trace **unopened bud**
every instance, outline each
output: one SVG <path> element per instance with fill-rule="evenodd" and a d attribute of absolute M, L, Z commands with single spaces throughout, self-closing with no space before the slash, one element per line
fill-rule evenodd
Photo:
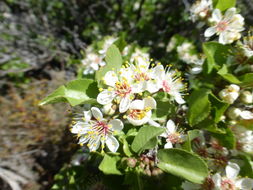
<path fill-rule="evenodd" d="M 152 174 L 150 170 L 151 169 L 145 169 L 144 173 L 149 176 L 153 175 Z"/>
<path fill-rule="evenodd" d="M 253 103 L 253 94 L 249 91 L 243 91 L 240 96 L 240 101 L 241 99 L 242 103 L 249 104 Z"/>
<path fill-rule="evenodd" d="M 220 91 L 219 95 L 222 100 L 230 104 L 233 104 L 236 99 L 238 98 L 239 94 L 240 87 L 234 84 L 229 85 L 227 88 L 226 88 L 221 91 Z"/>
<path fill-rule="evenodd" d="M 241 114 L 241 109 L 233 107 L 229 108 L 227 112 L 227 116 L 231 119 L 235 119 L 239 117 Z"/>
<path fill-rule="evenodd" d="M 127 160 L 127 164 L 130 168 L 134 168 L 136 166 L 137 160 L 134 158 L 128 158 Z"/>
<path fill-rule="evenodd" d="M 114 104 L 110 103 L 108 104 L 103 106 L 103 112 L 108 115 L 113 115 L 114 114 L 116 109 L 115 108 Z"/>
<path fill-rule="evenodd" d="M 161 169 L 157 168 L 154 168 L 152 171 L 152 175 L 155 176 L 157 176 L 163 173 Z"/>

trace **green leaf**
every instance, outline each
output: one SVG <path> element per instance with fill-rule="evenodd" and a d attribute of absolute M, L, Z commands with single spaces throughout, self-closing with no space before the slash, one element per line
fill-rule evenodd
<path fill-rule="evenodd" d="M 191 141 L 196 138 L 200 136 L 200 130 L 194 129 L 196 130 L 191 130 L 187 132 L 187 137 L 186 141 L 183 145 L 183 148 L 188 151 L 192 152 Z"/>
<path fill-rule="evenodd" d="M 121 175 L 122 174 L 120 170 L 117 169 L 117 163 L 121 158 L 118 156 L 105 154 L 105 155 L 102 161 L 99 166 L 99 169 L 105 174 Z"/>
<path fill-rule="evenodd" d="M 248 73 L 240 77 L 239 78 L 242 83 L 241 85 L 244 86 L 248 86 L 253 87 L 253 73 Z"/>
<path fill-rule="evenodd" d="M 234 149 L 236 145 L 236 140 L 234 135 L 230 128 L 226 128 L 226 134 L 222 134 L 212 133 L 212 136 L 216 138 L 222 146 L 223 146 L 229 149 Z"/>
<path fill-rule="evenodd" d="M 227 56 L 230 52 L 230 46 L 223 45 L 217 42 L 205 42 L 207 43 L 203 43 L 203 49 L 205 56 L 206 54 L 207 60 L 207 68 L 206 73 L 211 73 L 211 72 L 214 68 L 218 69 L 222 66 L 221 65 L 219 65 L 227 62 Z"/>
<path fill-rule="evenodd" d="M 208 169 L 206 164 L 201 158 L 196 155 L 186 151 L 180 149 L 176 149 L 172 148 L 174 149 L 163 149 L 158 151 L 158 158 L 159 160 L 158 167 L 164 171 L 183 178 L 192 182 L 195 183 L 201 184 L 208 175 Z"/>
<path fill-rule="evenodd" d="M 101 80 L 108 71 L 115 70 L 115 72 L 118 72 L 120 69 L 122 65 L 122 57 L 120 52 L 118 48 L 113 44 L 108 48 L 108 49 L 106 53 L 105 62 L 106 60 L 106 65 L 102 67 L 96 72 L 96 76 L 94 77 L 98 80 Z"/>
<path fill-rule="evenodd" d="M 63 85 L 58 88 L 39 103 L 39 105 L 43 105 L 61 102 L 67 102 L 74 106 L 84 103 L 89 103 L 96 102 L 96 97 L 98 93 L 97 83 L 90 79 L 79 79 L 71 81 L 65 85 Z"/>
<path fill-rule="evenodd" d="M 165 101 L 167 100 L 162 100 L 156 99 L 156 101 L 157 105 L 155 110 L 153 111 L 152 118 L 156 120 L 166 119 L 168 115 L 169 116 L 172 117 L 175 113 L 176 115 L 176 108 L 175 104 L 172 104 L 169 100 Z"/>
<path fill-rule="evenodd" d="M 231 83 L 238 84 L 242 83 L 241 82 L 237 77 L 230 73 L 228 73 L 228 70 L 226 65 L 224 63 L 222 67 L 217 73 L 221 76 L 226 80 Z"/>
<path fill-rule="evenodd" d="M 230 105 L 225 102 L 224 102 L 216 97 L 215 95 L 211 93 L 209 96 L 209 101 L 211 102 L 212 106 L 212 110 L 215 123 L 218 123 L 219 122 L 221 117 L 229 106 Z"/>
<path fill-rule="evenodd" d="M 236 0 L 215 0 L 214 3 L 214 7 L 220 9 L 222 11 L 224 11 L 232 7 L 235 7 L 236 3 Z"/>
<path fill-rule="evenodd" d="M 133 156 L 132 155 L 132 154 L 129 148 L 129 145 L 126 139 L 124 137 L 123 140 L 123 150 L 125 154 L 129 157 Z"/>
<path fill-rule="evenodd" d="M 225 126 L 222 122 L 216 123 L 215 122 L 213 119 L 208 118 L 199 123 L 196 127 L 200 129 L 204 129 L 210 132 L 221 134 L 225 134 L 226 132 L 226 124 Z"/>
<path fill-rule="evenodd" d="M 134 152 L 139 153 L 146 149 L 150 149 L 155 147 L 157 143 L 157 136 L 164 132 L 164 130 L 166 129 L 157 127 L 149 126 L 143 126 L 139 131 L 137 135 L 134 139 L 132 144 L 131 147 Z"/>
<path fill-rule="evenodd" d="M 240 173 L 240 174 L 242 177 L 246 177 L 253 178 L 253 165 L 251 160 L 251 156 L 244 153 L 242 153 L 238 156 L 243 159 L 244 163 L 240 168 L 241 168 Z"/>
<path fill-rule="evenodd" d="M 190 96 L 188 100 L 189 108 L 189 110 L 187 114 L 187 118 L 190 125 L 193 126 L 197 124 L 203 120 L 209 115 L 211 108 L 211 104 L 208 98 L 208 94 L 211 92 L 207 89 L 198 89 L 200 90 L 195 90 Z"/>

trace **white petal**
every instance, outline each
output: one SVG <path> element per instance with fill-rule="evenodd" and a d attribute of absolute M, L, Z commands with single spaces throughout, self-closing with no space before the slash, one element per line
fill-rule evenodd
<path fill-rule="evenodd" d="M 143 99 L 144 103 L 144 106 L 145 108 L 148 107 L 152 109 L 155 109 L 157 105 L 155 99 L 151 97 L 147 98 L 145 98 Z"/>
<path fill-rule="evenodd" d="M 95 151 L 99 148 L 100 144 L 100 138 L 95 139 L 97 140 L 90 142 L 92 141 L 89 141 L 90 145 L 89 149 L 90 149 L 91 152 Z"/>
<path fill-rule="evenodd" d="M 249 111 L 242 111 L 240 114 L 241 117 L 246 120 L 253 119 L 253 113 Z"/>
<path fill-rule="evenodd" d="M 114 119 L 112 120 L 107 124 L 112 125 L 112 130 L 115 131 L 121 131 L 122 130 L 124 125 L 123 124 L 121 120 L 117 119 Z"/>
<path fill-rule="evenodd" d="M 90 121 L 90 120 L 92 116 L 90 109 L 89 111 L 85 111 L 83 112 L 84 114 L 85 121 Z"/>
<path fill-rule="evenodd" d="M 174 97 L 176 102 L 179 104 L 184 104 L 185 102 L 185 101 L 182 97 L 180 93 L 174 93 Z"/>
<path fill-rule="evenodd" d="M 157 66 L 153 68 L 151 73 L 150 76 L 154 79 L 163 80 L 165 77 L 165 71 L 163 65 L 157 65 Z"/>
<path fill-rule="evenodd" d="M 160 124 L 151 119 L 148 121 L 149 125 L 157 127 L 160 127 Z"/>
<path fill-rule="evenodd" d="M 168 133 L 166 132 L 164 132 L 160 135 L 159 136 L 166 138 L 168 137 Z"/>
<path fill-rule="evenodd" d="M 84 144 L 88 142 L 89 138 L 84 138 L 86 137 L 81 136 L 79 140 L 78 144 Z"/>
<path fill-rule="evenodd" d="M 71 132 L 71 133 L 76 134 L 83 134 L 87 133 L 88 129 L 89 131 L 89 126 L 91 126 L 87 123 L 83 122 L 78 122 L 72 127 Z"/>
<path fill-rule="evenodd" d="M 215 185 L 215 187 L 220 187 L 221 183 L 221 178 L 220 174 L 217 173 L 213 175 L 212 178 L 213 181 Z"/>
<path fill-rule="evenodd" d="M 164 146 L 165 149 L 173 148 L 173 146 L 171 142 L 167 142 Z"/>
<path fill-rule="evenodd" d="M 113 71 L 109 71 L 105 74 L 104 79 L 105 84 L 109 85 L 110 86 L 114 87 L 116 82 L 118 81 L 118 78 L 115 72 Z"/>
<path fill-rule="evenodd" d="M 110 135 L 109 134 L 106 140 L 106 144 L 110 151 L 112 152 L 116 152 L 119 146 L 119 144 L 117 140 L 114 136 Z"/>
<path fill-rule="evenodd" d="M 228 35 L 230 34 L 226 32 L 221 32 L 219 36 L 219 43 L 224 44 L 229 44 Z"/>
<path fill-rule="evenodd" d="M 227 21 L 231 19 L 232 19 L 232 18 L 236 13 L 236 8 L 232 7 L 233 8 L 228 9 L 225 14 L 224 16 Z"/>
<path fill-rule="evenodd" d="M 93 117 L 97 119 L 96 120 L 100 121 L 101 120 L 103 119 L 103 115 L 101 111 L 96 107 L 92 107 L 91 110 Z"/>
<path fill-rule="evenodd" d="M 225 170 L 226 172 L 226 176 L 230 179 L 232 179 L 236 178 L 239 173 L 240 169 L 240 168 L 237 164 L 229 162 L 230 163 L 226 166 Z"/>
<path fill-rule="evenodd" d="M 216 32 L 216 28 L 214 27 L 210 27 L 206 29 L 204 35 L 205 37 L 209 37 L 213 36 Z"/>
<path fill-rule="evenodd" d="M 147 83 L 147 87 L 146 88 L 148 92 L 153 93 L 157 92 L 160 88 L 160 87 L 157 80 L 149 80 Z"/>
<path fill-rule="evenodd" d="M 123 97 L 120 102 L 119 107 L 119 112 L 122 113 L 126 112 L 129 108 L 131 103 L 131 101 L 130 96 L 125 96 L 127 97 Z"/>
<path fill-rule="evenodd" d="M 167 120 L 169 121 L 167 122 L 166 127 L 168 131 L 170 134 L 175 132 L 176 131 L 176 127 L 175 123 L 171 120 Z"/>
<path fill-rule="evenodd" d="M 134 109 L 143 110 L 145 108 L 144 105 L 144 101 L 142 100 L 135 100 L 131 102 L 129 109 Z"/>
<path fill-rule="evenodd" d="M 97 102 L 100 104 L 105 105 L 111 103 L 115 96 L 116 96 L 114 91 L 111 91 L 105 90 L 101 92 L 100 92 L 97 97 Z"/>
<path fill-rule="evenodd" d="M 241 178 L 243 179 L 238 179 L 240 180 L 236 181 L 236 187 L 244 190 L 252 190 L 253 188 L 253 179 L 247 178 Z"/>
<path fill-rule="evenodd" d="M 220 10 L 219 9 L 215 9 L 212 14 L 212 19 L 216 22 L 220 22 L 222 18 L 222 15 Z"/>

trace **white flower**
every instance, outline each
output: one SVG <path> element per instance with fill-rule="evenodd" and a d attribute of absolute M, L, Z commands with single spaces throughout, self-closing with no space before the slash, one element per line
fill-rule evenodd
<path fill-rule="evenodd" d="M 185 103 L 184 99 L 182 98 L 182 94 L 180 93 L 185 90 L 185 86 L 183 85 L 182 80 L 181 78 L 176 76 L 176 72 L 174 71 L 168 71 L 170 70 L 165 71 L 164 67 L 162 65 L 158 65 L 153 69 L 155 69 L 154 74 L 156 77 L 157 82 L 159 85 L 163 90 L 165 92 L 172 96 L 178 104 L 182 104 Z"/>
<path fill-rule="evenodd" d="M 237 149 L 248 153 L 253 154 L 253 131 L 246 128 L 242 126 L 236 125 L 231 128 L 235 135 L 237 142 Z"/>
<path fill-rule="evenodd" d="M 251 190 L 253 187 L 253 179 L 247 178 L 239 178 L 237 177 L 239 173 L 240 169 L 240 167 L 235 163 L 228 162 L 228 164 L 225 169 L 225 172 L 226 176 L 222 176 L 218 173 L 215 174 L 215 185 L 216 189 L 225 190 L 247 190 Z"/>
<path fill-rule="evenodd" d="M 253 93 L 249 91 L 243 91 L 240 96 L 240 101 L 241 99 L 242 103 L 249 104 L 253 103 Z"/>
<path fill-rule="evenodd" d="M 166 125 L 166 131 L 159 136 L 166 138 L 166 142 L 167 142 L 164 147 L 164 148 L 168 149 L 166 148 L 173 148 L 173 145 L 178 143 L 182 143 L 184 141 L 185 137 L 185 135 L 184 135 L 179 131 L 178 131 L 177 127 L 173 121 L 172 120 L 168 120 L 167 124 Z"/>
<path fill-rule="evenodd" d="M 243 40 L 243 44 L 241 44 L 241 47 L 245 56 L 250 57 L 252 57 L 253 55 L 253 37 L 252 35 L 250 36 L 244 37 Z"/>
<path fill-rule="evenodd" d="M 86 49 L 86 57 L 82 60 L 81 61 L 82 65 L 83 64 L 85 68 L 83 72 L 84 75 L 92 74 L 100 68 L 100 67 L 105 65 L 105 62 L 104 62 L 102 57 L 94 52 L 95 51 L 91 46 Z"/>
<path fill-rule="evenodd" d="M 230 104 L 234 103 L 234 101 L 238 98 L 239 94 L 240 87 L 238 85 L 232 84 L 230 85 L 226 88 L 221 91 L 220 91 L 219 95 L 221 99 Z"/>
<path fill-rule="evenodd" d="M 99 53 L 103 55 L 103 57 L 104 57 L 108 49 L 117 39 L 118 38 L 111 37 L 107 37 L 104 42 L 103 45 L 102 49 L 98 51 Z"/>
<path fill-rule="evenodd" d="M 120 113 L 126 112 L 129 107 L 132 100 L 134 96 L 134 93 L 139 93 L 140 91 L 141 90 L 131 84 L 132 81 L 131 74 L 127 73 L 126 71 L 118 76 L 117 75 L 114 71 L 109 71 L 105 74 L 104 79 L 104 81 L 106 85 L 111 86 L 107 89 L 105 89 L 100 92 L 97 97 L 97 102 L 103 105 L 106 105 L 110 103 L 114 100 L 118 103 L 119 103 L 119 109 Z"/>
<path fill-rule="evenodd" d="M 150 121 L 151 120 L 152 112 L 151 110 L 156 108 L 156 101 L 152 97 L 148 97 L 141 100 L 135 100 L 131 102 L 129 109 L 127 113 L 126 117 L 129 122 L 135 126 L 139 126 L 144 124 Z"/>
<path fill-rule="evenodd" d="M 131 56 L 130 61 L 131 63 L 136 62 L 140 65 L 144 65 L 148 63 L 150 58 L 149 54 L 147 53 L 145 53 L 141 50 L 137 48 L 136 47 L 135 51 Z"/>
<path fill-rule="evenodd" d="M 90 111 L 84 111 L 84 116 L 83 121 L 79 121 L 72 127 L 71 132 L 75 134 L 79 137 L 79 144 L 82 145 L 87 143 L 88 148 L 92 151 L 96 151 L 100 146 L 100 144 L 102 145 L 102 149 L 103 149 L 106 144 L 107 146 L 111 152 L 116 152 L 119 146 L 119 144 L 117 140 L 113 135 L 115 131 L 121 131 L 123 128 L 123 123 L 118 119 L 114 119 L 108 122 L 107 120 L 103 118 L 103 114 L 102 113 L 98 108 L 94 107 L 92 107 Z"/>
<path fill-rule="evenodd" d="M 149 69 L 150 63 L 145 61 L 137 61 L 134 66 L 134 64 L 129 64 L 129 68 L 128 66 L 125 70 L 123 68 L 122 73 L 124 73 L 128 71 L 131 73 L 131 78 L 135 81 L 133 82 L 135 87 L 136 88 L 137 88 L 142 92 L 146 90 L 150 92 L 150 93 L 154 93 L 158 91 L 160 88 L 157 82 L 156 83 L 155 68 L 153 68 Z"/>
<path fill-rule="evenodd" d="M 198 0 L 197 2 L 196 0 L 196 4 L 195 2 L 190 9 L 191 17 L 192 21 L 195 22 L 198 18 L 202 19 L 208 16 L 209 13 L 212 9 L 212 4 L 213 4 L 212 0 Z"/>
<path fill-rule="evenodd" d="M 204 32 L 205 37 L 210 37 L 214 35 L 215 34 L 219 35 L 219 43 L 224 44 L 229 44 L 236 40 L 238 40 L 241 36 L 240 32 L 244 30 L 244 19 L 240 14 L 236 14 L 236 8 L 231 8 L 226 11 L 226 12 L 224 16 L 222 16 L 221 12 L 219 9 L 215 9 L 212 14 L 211 22 L 213 22 L 213 26 L 206 29 L 205 34 Z"/>

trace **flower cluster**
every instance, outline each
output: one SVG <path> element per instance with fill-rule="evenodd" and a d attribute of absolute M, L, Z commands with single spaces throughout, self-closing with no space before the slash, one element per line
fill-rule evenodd
<path fill-rule="evenodd" d="M 185 102 L 183 98 L 185 87 L 178 72 L 174 71 L 169 67 L 165 67 L 159 63 L 154 63 L 149 60 L 149 55 L 140 50 L 136 49 L 130 57 L 130 60 L 123 65 L 118 71 L 114 69 L 105 73 L 105 74 L 102 80 L 104 88 L 99 88 L 100 92 L 97 97 L 97 102 L 102 105 L 101 111 L 98 107 L 92 107 L 90 111 L 84 111 L 84 117 L 78 118 L 72 127 L 71 132 L 78 135 L 80 145 L 86 144 L 90 151 L 95 151 L 101 146 L 103 151 L 106 145 L 111 152 L 116 152 L 119 146 L 118 140 L 113 136 L 118 132 L 123 129 L 123 120 L 135 126 L 141 126 L 147 123 L 152 126 L 158 127 L 162 127 L 163 124 L 161 124 L 152 119 L 152 111 L 157 108 L 157 103 L 154 97 L 158 92 L 162 92 L 169 96 L 171 100 L 175 100 L 179 104 L 184 104 Z M 167 122 L 167 136 L 161 135 L 167 139 L 166 148 L 171 148 L 173 144 L 184 142 L 181 134 L 176 131 L 176 128 L 171 120 Z M 108 116 L 103 117 L 103 113 Z"/>

